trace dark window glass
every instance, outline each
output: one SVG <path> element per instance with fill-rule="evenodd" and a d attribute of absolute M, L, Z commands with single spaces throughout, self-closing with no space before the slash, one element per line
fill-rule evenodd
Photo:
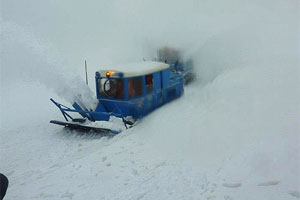
<path fill-rule="evenodd" d="M 124 84 L 122 79 L 114 78 L 100 78 L 102 79 L 98 79 L 99 96 L 102 97 L 120 98 L 124 98 Z"/>
<path fill-rule="evenodd" d="M 143 94 L 143 84 L 142 77 L 136 77 L 138 78 L 133 78 L 129 79 L 128 84 L 128 90 L 129 98 L 132 98 L 140 96 Z"/>
<path fill-rule="evenodd" d="M 145 76 L 146 80 L 146 89 L 147 93 L 150 93 L 153 89 L 153 75 L 151 74 L 149 75 L 147 75 Z"/>

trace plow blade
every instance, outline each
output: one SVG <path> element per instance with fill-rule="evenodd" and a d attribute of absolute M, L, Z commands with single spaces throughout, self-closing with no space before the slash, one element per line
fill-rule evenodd
<path fill-rule="evenodd" d="M 58 125 L 64 126 L 71 129 L 85 131 L 94 131 L 103 134 L 117 134 L 121 132 L 119 131 L 113 130 L 104 128 L 94 127 L 83 125 L 75 123 L 69 122 L 64 122 L 55 120 L 51 120 L 50 123 Z"/>

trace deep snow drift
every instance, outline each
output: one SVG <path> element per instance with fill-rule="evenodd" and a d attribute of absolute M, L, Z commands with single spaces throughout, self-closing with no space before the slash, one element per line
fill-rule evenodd
<path fill-rule="evenodd" d="M 53 1 L 45 6 L 34 0 L 27 2 L 30 6 L 25 7 L 11 0 L 3 2 L 5 7 L 1 27 L 1 86 L 0 171 L 8 176 L 10 183 L 6 199 L 191 199 L 300 199 L 300 154 L 299 139 L 300 135 L 299 43 L 299 13 L 296 1 L 254 1 L 250 3 L 231 1 L 224 3 L 213 1 L 189 1 L 182 3 L 148 1 L 144 3 L 112 2 L 107 4 L 92 1 L 86 4 L 74 3 L 67 14 L 63 8 L 70 2 L 58 3 Z M 153 49 L 167 43 L 184 49 L 187 57 L 191 57 L 196 61 L 198 80 L 186 88 L 183 97 L 159 109 L 143 119 L 137 126 L 112 138 L 84 135 L 57 127 L 48 123 L 50 119 L 63 119 L 56 107 L 49 100 L 50 96 L 66 104 L 78 95 L 75 91 L 89 92 L 80 96 L 91 95 L 83 81 L 81 62 L 87 58 L 89 63 L 90 81 L 93 84 L 93 72 L 103 66 L 130 61 L 134 62 L 155 55 Z M 82 8 L 88 10 L 85 16 L 74 15 Z M 165 6 L 172 8 L 173 12 L 166 14 Z M 31 17 L 32 8 L 36 16 Z M 35 21 L 41 17 L 43 22 Z M 101 27 L 95 26 L 96 21 Z M 156 16 L 151 15 L 155 10 Z"/>

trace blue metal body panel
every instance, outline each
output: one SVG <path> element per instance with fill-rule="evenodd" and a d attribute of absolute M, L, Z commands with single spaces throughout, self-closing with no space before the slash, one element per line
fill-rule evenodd
<path fill-rule="evenodd" d="M 124 117 L 130 116 L 136 119 L 140 118 L 146 115 L 158 107 L 180 96 L 183 92 L 183 78 L 180 74 L 171 72 L 170 69 L 167 69 L 159 72 L 153 73 L 153 89 L 151 93 L 146 93 L 145 75 L 141 77 L 143 77 L 143 93 L 141 96 L 134 98 L 128 98 L 128 90 L 125 89 L 124 97 L 123 99 L 117 99 L 106 97 L 101 97 L 97 91 L 97 97 L 99 101 L 99 104 L 95 111 L 96 112 L 103 112 L 103 108 L 109 113 L 115 116 L 117 115 L 121 115 Z M 128 79 L 133 78 L 131 77 L 129 78 L 123 78 L 125 88 L 127 88 L 128 84 Z M 98 79 L 103 78 L 96 74 L 96 84 L 98 81 Z M 98 120 L 98 116 L 92 116 L 97 120 Z M 98 84 L 97 84 L 96 90 L 99 91 Z"/>

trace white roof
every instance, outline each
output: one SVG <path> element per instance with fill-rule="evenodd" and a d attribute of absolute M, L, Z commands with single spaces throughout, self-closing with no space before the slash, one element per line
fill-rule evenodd
<path fill-rule="evenodd" d="M 106 70 L 101 70 L 99 71 L 102 77 L 107 75 L 104 74 L 108 71 L 119 72 L 123 73 L 123 77 L 129 77 L 138 76 L 155 73 L 156 72 L 161 71 L 170 67 L 168 64 L 162 62 L 148 61 L 143 61 L 145 62 L 132 63 L 120 65 L 115 65 Z"/>

